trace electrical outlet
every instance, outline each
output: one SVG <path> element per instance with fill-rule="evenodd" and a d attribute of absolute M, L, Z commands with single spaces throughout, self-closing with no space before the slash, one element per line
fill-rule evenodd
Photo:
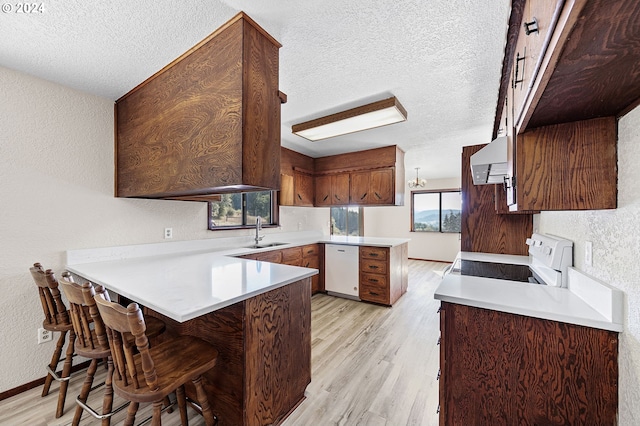
<path fill-rule="evenodd" d="M 586 241 L 585 244 L 585 265 L 590 267 L 592 264 L 593 259 L 592 258 L 592 249 L 593 249 L 591 241 Z"/>
<path fill-rule="evenodd" d="M 41 344 L 50 341 L 52 341 L 53 337 L 52 332 L 43 328 L 38 328 L 38 337 L 37 335 L 38 344 Z"/>
<path fill-rule="evenodd" d="M 167 239 L 172 239 L 172 228 L 165 228 L 164 233 L 164 238 Z"/>

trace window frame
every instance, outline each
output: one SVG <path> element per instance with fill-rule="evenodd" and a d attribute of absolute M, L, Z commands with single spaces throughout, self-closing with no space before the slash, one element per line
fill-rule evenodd
<path fill-rule="evenodd" d="M 442 231 L 442 223 L 443 219 L 442 208 L 442 193 L 459 193 L 461 198 L 461 213 L 462 211 L 462 195 L 461 188 L 451 188 L 449 189 L 439 189 L 427 190 L 411 191 L 411 209 L 410 232 L 416 232 L 420 233 L 424 232 L 429 233 L 452 234 L 460 234 L 461 230 L 457 232 Z M 437 231 L 425 230 L 415 230 L 415 220 L 414 216 L 415 212 L 414 201 L 414 195 L 427 194 L 427 193 L 432 194 L 439 194 L 439 228 Z"/>
<path fill-rule="evenodd" d="M 358 208 L 358 236 L 363 236 L 364 232 L 364 208 L 361 206 L 357 206 L 347 205 L 345 206 L 330 206 L 329 214 L 330 230 L 330 235 L 334 235 L 341 236 L 333 233 L 333 226 L 331 220 L 333 216 L 332 209 L 337 208 L 343 208 L 347 209 L 347 213 L 345 217 L 346 219 L 346 226 L 347 230 L 349 229 L 348 218 L 348 208 Z M 348 234 L 343 236 L 349 236 Z"/>
<path fill-rule="evenodd" d="M 211 205 L 213 202 L 207 202 L 207 216 L 208 222 L 207 229 L 210 231 L 238 230 L 239 229 L 255 229 L 256 225 L 254 224 L 247 224 L 246 221 L 247 214 L 246 207 L 246 195 L 251 192 L 241 192 L 242 206 L 242 225 L 222 226 L 212 227 L 213 219 L 211 216 Z M 280 226 L 279 221 L 278 191 L 271 190 L 271 215 L 272 221 L 269 223 L 262 223 L 262 228 L 275 228 Z M 233 195 L 234 193 L 229 194 L 221 194 L 224 195 Z M 253 191 L 256 192 L 268 192 L 266 191 Z"/>

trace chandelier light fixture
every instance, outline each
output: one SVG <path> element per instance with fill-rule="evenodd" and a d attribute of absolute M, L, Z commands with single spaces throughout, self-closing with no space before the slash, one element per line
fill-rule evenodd
<path fill-rule="evenodd" d="M 418 172 L 420 168 L 421 167 L 417 167 L 415 168 L 416 172 L 416 176 L 415 180 L 409 180 L 408 183 L 409 188 L 421 188 L 425 186 L 426 184 L 426 180 L 424 179 L 419 179 L 419 175 Z"/>
<path fill-rule="evenodd" d="M 386 99 L 368 104 L 302 123 L 293 125 L 291 132 L 311 141 L 316 141 L 347 134 L 404 121 L 407 119 L 407 112 L 395 97 Z"/>

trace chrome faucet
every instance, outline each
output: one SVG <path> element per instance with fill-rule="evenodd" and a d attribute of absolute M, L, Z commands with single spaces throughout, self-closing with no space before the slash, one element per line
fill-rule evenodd
<path fill-rule="evenodd" d="M 256 219 L 256 227 L 255 244 L 258 245 L 259 243 L 264 237 L 259 235 L 259 232 L 262 228 L 262 220 L 260 216 L 259 215 Z"/>

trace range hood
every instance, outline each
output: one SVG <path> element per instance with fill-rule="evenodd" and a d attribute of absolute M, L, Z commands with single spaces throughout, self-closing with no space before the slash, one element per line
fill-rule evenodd
<path fill-rule="evenodd" d="M 497 184 L 502 184 L 508 172 L 507 153 L 507 137 L 503 136 L 497 138 L 480 150 L 471 156 L 470 162 L 473 180 L 474 185 Z"/>

